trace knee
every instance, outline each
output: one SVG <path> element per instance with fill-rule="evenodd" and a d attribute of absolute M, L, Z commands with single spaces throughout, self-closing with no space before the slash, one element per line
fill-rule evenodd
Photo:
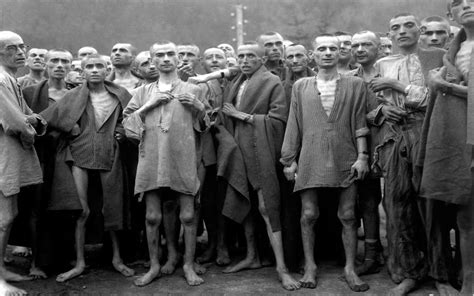
<path fill-rule="evenodd" d="M 354 209 L 346 209 L 342 210 L 339 210 L 337 215 L 343 227 L 348 228 L 356 228 L 357 223 Z"/>
<path fill-rule="evenodd" d="M 303 225 L 314 225 L 317 220 L 319 216 L 319 210 L 317 209 L 303 209 L 302 212 L 300 220 L 302 226 Z"/>
<path fill-rule="evenodd" d="M 17 215 L 16 213 L 7 211 L 2 211 L 0 217 L 0 231 L 5 231 L 13 224 L 14 220 Z"/>
<path fill-rule="evenodd" d="M 83 209 L 79 215 L 78 220 L 81 221 L 86 221 L 88 218 L 90 214 L 90 209 L 88 208 L 84 208 L 86 209 Z"/>
<path fill-rule="evenodd" d="M 156 226 L 160 225 L 162 220 L 162 216 L 161 213 L 154 211 L 147 211 L 146 214 L 145 218 L 147 226 Z"/>
<path fill-rule="evenodd" d="M 182 224 L 188 226 L 193 224 L 194 223 L 195 213 L 194 209 L 191 210 L 189 209 L 187 210 L 181 210 L 180 213 L 179 217 Z"/>

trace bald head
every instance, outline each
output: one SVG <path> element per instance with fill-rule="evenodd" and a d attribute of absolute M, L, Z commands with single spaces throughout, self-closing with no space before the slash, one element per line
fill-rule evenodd
<path fill-rule="evenodd" d="M 221 49 L 217 48 L 209 48 L 204 51 L 203 55 L 203 59 L 202 63 L 205 70 L 208 73 L 224 69 L 227 67 L 227 60 L 225 52 Z"/>
<path fill-rule="evenodd" d="M 3 66 L 13 74 L 16 73 L 17 69 L 25 65 L 25 57 L 26 47 L 20 35 L 10 31 L 0 31 L 0 64 Z"/>
<path fill-rule="evenodd" d="M 94 48 L 89 46 L 85 46 L 85 47 L 80 48 L 77 53 L 78 58 L 82 59 L 83 58 L 90 55 L 94 54 L 98 54 L 98 51 Z"/>
<path fill-rule="evenodd" d="M 284 51 L 283 38 L 279 33 L 275 32 L 270 32 L 260 35 L 257 39 L 258 44 L 265 50 L 265 54 L 270 62 L 276 62 L 282 59 Z"/>

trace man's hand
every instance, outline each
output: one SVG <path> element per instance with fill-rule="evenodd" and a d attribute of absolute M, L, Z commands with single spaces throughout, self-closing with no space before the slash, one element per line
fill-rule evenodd
<path fill-rule="evenodd" d="M 445 79 L 447 71 L 447 68 L 443 66 L 443 67 L 436 69 L 430 70 L 428 76 L 428 81 L 431 88 L 436 91 L 441 90 L 449 86 L 449 84 Z"/>
<path fill-rule="evenodd" d="M 407 86 L 403 84 L 403 83 L 396 79 L 391 78 L 387 78 L 381 77 L 383 78 L 375 78 L 370 81 L 369 86 L 370 90 L 374 92 L 378 92 L 387 89 L 392 89 L 399 92 L 404 93 Z"/>
<path fill-rule="evenodd" d="M 154 96 L 143 105 L 143 108 L 148 110 L 157 107 L 162 104 L 165 104 L 172 100 L 174 97 L 171 93 L 167 92 L 159 92 L 158 94 Z"/>
<path fill-rule="evenodd" d="M 196 75 L 193 69 L 192 64 L 183 64 L 182 66 L 178 68 L 178 75 L 180 75 L 186 74 L 188 76 L 194 76 Z"/>
<path fill-rule="evenodd" d="M 79 135 L 81 131 L 79 125 L 77 124 L 75 124 L 72 129 L 70 133 L 72 137 L 73 136 L 77 136 Z"/>
<path fill-rule="evenodd" d="M 224 103 L 223 107 L 222 108 L 222 112 L 226 115 L 230 117 L 237 118 L 240 111 L 237 110 L 234 105 L 233 105 L 229 103 Z"/>
<path fill-rule="evenodd" d="M 187 107 L 195 109 L 197 111 L 203 111 L 205 110 L 205 106 L 204 105 L 194 94 L 189 93 L 185 93 L 183 94 L 177 95 L 176 97 L 180 103 Z"/>
<path fill-rule="evenodd" d="M 368 173 L 369 171 L 368 163 L 367 159 L 368 157 L 366 156 L 362 158 L 358 158 L 351 168 L 351 175 L 355 175 L 357 180 L 363 180 Z"/>
<path fill-rule="evenodd" d="M 34 115 L 30 115 L 26 117 L 26 122 L 32 126 L 35 127 L 37 127 L 38 123 L 38 120 L 36 116 Z"/>
<path fill-rule="evenodd" d="M 290 166 L 286 166 L 284 167 L 283 172 L 285 176 L 288 181 L 294 181 L 296 178 L 297 164 L 294 160 Z"/>
<path fill-rule="evenodd" d="M 381 110 L 381 111 L 386 119 L 387 120 L 396 123 L 400 122 L 406 115 L 407 117 L 407 112 L 400 108 L 395 106 L 384 105 Z"/>
<path fill-rule="evenodd" d="M 115 134 L 114 135 L 116 140 L 120 143 L 122 143 L 125 139 L 126 138 L 125 135 L 121 134 L 123 133 L 115 132 Z"/>

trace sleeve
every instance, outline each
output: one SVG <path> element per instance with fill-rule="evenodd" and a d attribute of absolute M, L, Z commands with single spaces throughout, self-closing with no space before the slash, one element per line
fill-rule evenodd
<path fill-rule="evenodd" d="M 300 152 L 301 147 L 302 133 L 302 129 L 300 121 L 298 117 L 300 113 L 298 102 L 298 91 L 296 85 L 296 83 L 292 91 L 289 115 L 284 137 L 282 148 L 280 161 L 283 165 L 287 166 L 291 165 L 292 162 L 296 160 Z"/>
<path fill-rule="evenodd" d="M 366 137 L 370 132 L 367 126 L 366 116 L 367 102 L 368 91 L 367 91 L 365 83 L 360 82 L 359 92 L 355 92 L 357 95 L 355 102 L 354 110 L 353 114 L 354 118 L 353 120 L 354 124 L 354 132 L 355 138 Z"/>
<path fill-rule="evenodd" d="M 142 105 L 141 100 L 141 96 L 143 91 L 139 92 L 137 91 L 133 96 L 127 105 L 123 112 L 123 119 L 122 123 L 126 137 L 136 140 L 141 141 L 141 139 L 145 129 L 145 125 L 141 117 L 137 111 Z"/>
<path fill-rule="evenodd" d="M 382 106 L 379 101 L 375 93 L 369 90 L 366 85 L 367 100 L 366 101 L 366 112 L 367 110 L 366 119 L 368 124 L 374 126 L 381 126 L 383 122 L 383 115 L 381 111 Z"/>
<path fill-rule="evenodd" d="M 19 106 L 15 106 L 13 102 L 17 100 L 8 87 L 4 83 L 0 83 L 0 125 L 3 129 L 6 134 L 12 136 L 18 136 L 20 139 L 24 147 L 30 147 L 33 145 L 36 132 L 34 128 L 26 121 L 27 115 L 23 113 Z"/>

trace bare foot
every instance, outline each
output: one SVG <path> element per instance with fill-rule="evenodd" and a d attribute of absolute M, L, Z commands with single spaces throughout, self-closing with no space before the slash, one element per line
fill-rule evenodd
<path fill-rule="evenodd" d="M 115 269 L 116 270 L 126 277 L 129 277 L 135 275 L 135 271 L 126 266 L 121 260 L 112 261 L 112 264 Z"/>
<path fill-rule="evenodd" d="M 181 260 L 180 256 L 168 256 L 168 259 L 161 269 L 161 273 L 165 274 L 166 275 L 171 275 L 175 272 L 176 268 L 176 267 Z"/>
<path fill-rule="evenodd" d="M 201 263 L 206 263 L 212 261 L 215 255 L 215 248 L 214 248 L 208 247 L 210 248 L 207 248 L 202 255 L 196 258 L 196 262 Z"/>
<path fill-rule="evenodd" d="M 349 272 L 345 270 L 344 273 L 344 279 L 348 285 L 351 290 L 355 292 L 363 292 L 368 290 L 369 289 L 369 285 L 361 280 L 354 271 L 350 272 Z"/>
<path fill-rule="evenodd" d="M 33 279 L 32 277 L 20 275 L 3 268 L 1 268 L 0 271 L 0 278 L 8 282 L 15 282 L 28 281 Z"/>
<path fill-rule="evenodd" d="M 27 292 L 21 289 L 15 287 L 9 284 L 3 280 L 0 280 L 0 292 L 4 293 L 1 295 L 10 296 L 26 296 L 27 294 Z"/>
<path fill-rule="evenodd" d="M 194 266 L 190 266 L 185 264 L 186 265 L 183 265 L 184 276 L 188 285 L 192 286 L 196 286 L 201 284 L 204 283 L 204 280 L 196 274 L 195 269 L 194 271 Z"/>
<path fill-rule="evenodd" d="M 145 274 L 137 278 L 134 282 L 135 285 L 141 287 L 147 285 L 152 282 L 155 278 L 159 278 L 161 276 L 160 267 L 158 266 L 155 268 L 150 268 L 150 270 Z"/>
<path fill-rule="evenodd" d="M 39 279 L 46 279 L 47 277 L 46 273 L 44 271 L 37 267 L 31 267 L 29 271 L 29 276 L 36 280 Z"/>
<path fill-rule="evenodd" d="M 56 281 L 59 282 L 64 282 L 69 280 L 80 275 L 84 272 L 85 266 L 86 265 L 76 265 L 76 267 L 75 267 L 69 271 L 61 274 L 57 276 Z"/>
<path fill-rule="evenodd" d="M 407 295 L 407 293 L 413 289 L 416 285 L 416 281 L 412 279 L 404 279 L 399 285 L 389 291 L 388 295 L 391 296 L 400 296 Z"/>
<path fill-rule="evenodd" d="M 317 267 L 315 266 L 309 266 L 305 268 L 304 269 L 304 274 L 302 278 L 298 281 L 301 283 L 301 287 L 305 288 L 314 289 L 317 287 Z"/>
<path fill-rule="evenodd" d="M 245 258 L 245 259 L 239 262 L 235 265 L 234 266 L 230 266 L 223 271 L 223 273 L 233 273 L 238 272 L 242 270 L 249 269 L 257 269 L 263 267 L 258 259 L 250 258 Z"/>
<path fill-rule="evenodd" d="M 301 287 L 301 283 L 300 282 L 295 280 L 289 273 L 288 270 L 278 270 L 277 268 L 278 275 L 284 289 L 288 290 L 289 291 L 293 291 L 298 289 Z"/>
<path fill-rule="evenodd" d="M 218 248 L 217 251 L 217 256 L 216 261 L 215 261 L 218 266 L 226 266 L 230 264 L 231 262 L 230 257 L 226 248 L 221 248 L 223 249 Z"/>
<path fill-rule="evenodd" d="M 26 257 L 31 256 L 31 249 L 26 247 L 20 246 L 15 246 L 12 251 L 12 255 L 22 257 Z"/>
<path fill-rule="evenodd" d="M 460 293 L 448 283 L 435 282 L 437 283 L 435 283 L 438 293 L 439 291 L 440 296 L 450 296 L 457 295 Z"/>
<path fill-rule="evenodd" d="M 203 266 L 196 262 L 194 262 L 194 268 L 195 272 L 199 275 L 203 275 L 207 271 L 206 267 Z"/>

